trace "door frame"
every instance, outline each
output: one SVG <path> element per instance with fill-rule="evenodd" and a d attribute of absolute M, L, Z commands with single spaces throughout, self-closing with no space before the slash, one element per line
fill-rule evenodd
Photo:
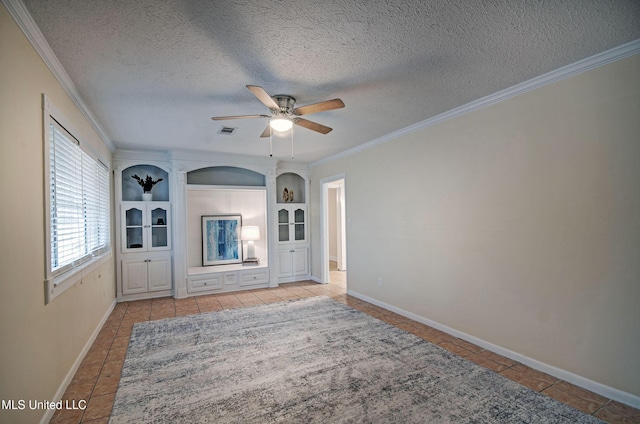
<path fill-rule="evenodd" d="M 321 196 L 320 220 L 321 228 L 321 250 L 320 254 L 321 266 L 321 274 L 320 283 L 325 284 L 330 282 L 329 265 L 328 212 L 328 195 L 330 186 L 339 181 L 343 181 L 342 194 L 342 223 L 343 255 L 343 268 L 346 264 L 346 228 L 344 219 L 346 208 L 346 174 L 339 174 L 333 176 L 327 177 L 320 180 Z"/>

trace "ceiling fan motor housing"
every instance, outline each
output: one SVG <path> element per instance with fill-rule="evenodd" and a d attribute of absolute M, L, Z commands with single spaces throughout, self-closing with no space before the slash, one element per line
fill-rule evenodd
<path fill-rule="evenodd" d="M 271 96 L 278 105 L 280 109 L 274 111 L 277 112 L 284 113 L 290 116 L 293 112 L 294 106 L 296 101 L 294 97 L 288 95 L 284 95 L 279 94 L 277 95 Z"/>

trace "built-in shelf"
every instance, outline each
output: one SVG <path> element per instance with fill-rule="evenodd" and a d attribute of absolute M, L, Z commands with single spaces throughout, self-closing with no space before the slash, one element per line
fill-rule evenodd
<path fill-rule="evenodd" d="M 297 174 L 290 172 L 286 172 L 278 176 L 276 180 L 276 185 L 277 203 L 306 203 L 306 183 L 304 178 Z M 286 201 L 283 195 L 286 188 L 288 194 L 293 193 L 293 201 L 287 200 Z"/>
<path fill-rule="evenodd" d="M 253 270 L 264 269 L 268 268 L 268 264 L 264 264 L 247 266 L 240 264 L 233 264 L 229 265 L 221 265 L 202 267 L 188 267 L 188 275 L 199 275 L 213 273 L 225 272 L 248 271 Z"/>
<path fill-rule="evenodd" d="M 169 201 L 169 183 L 168 174 L 165 170 L 153 165 L 141 164 L 128 167 L 122 171 L 122 201 L 141 201 L 143 192 L 142 188 L 133 176 L 136 175 L 143 179 L 148 175 L 154 180 L 163 179 L 158 183 L 152 188 L 151 193 L 153 196 L 153 201 Z"/>

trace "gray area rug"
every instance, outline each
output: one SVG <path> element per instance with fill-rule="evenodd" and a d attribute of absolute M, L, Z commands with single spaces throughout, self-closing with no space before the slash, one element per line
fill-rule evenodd
<path fill-rule="evenodd" d="M 292 301 L 135 324 L 109 423 L 305 423 L 312 422 L 335 423 L 593 423 L 601 421 L 516 383 L 419 338 L 329 298 L 323 296 Z"/>

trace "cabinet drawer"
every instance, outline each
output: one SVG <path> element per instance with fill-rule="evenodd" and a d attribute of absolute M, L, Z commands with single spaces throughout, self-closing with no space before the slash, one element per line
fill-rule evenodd
<path fill-rule="evenodd" d="M 268 284 L 268 272 L 252 272 L 250 273 L 241 273 L 240 278 L 239 284 L 241 287 L 262 284 Z"/>
<path fill-rule="evenodd" d="M 208 277 L 192 278 L 188 278 L 188 291 L 193 292 L 213 290 L 222 288 L 222 276 L 206 276 Z"/>

